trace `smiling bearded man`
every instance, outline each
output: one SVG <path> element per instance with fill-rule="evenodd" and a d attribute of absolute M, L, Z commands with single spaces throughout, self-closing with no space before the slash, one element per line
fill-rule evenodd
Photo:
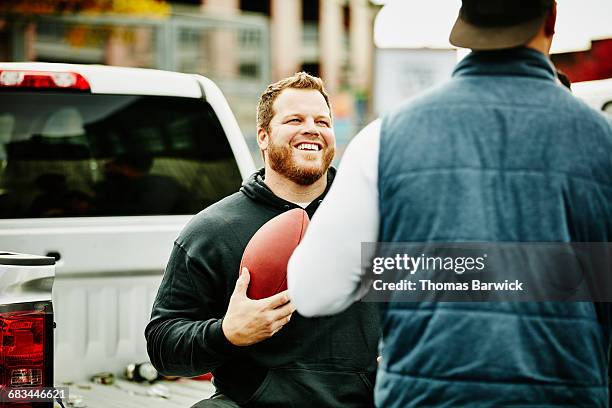
<path fill-rule="evenodd" d="M 330 167 L 335 152 L 335 143 L 329 99 L 320 79 L 303 72 L 268 86 L 259 100 L 257 114 L 257 141 L 264 157 L 265 167 L 251 176 L 236 193 L 207 208 L 193 218 L 177 239 L 153 308 L 152 318 L 146 330 L 149 355 L 153 364 L 163 375 L 194 376 L 212 371 L 217 392 L 212 398 L 200 402 L 193 407 L 327 407 L 373 408 L 373 392 L 379 331 L 377 307 L 370 303 L 356 304 L 336 317 L 307 319 L 295 313 L 285 291 L 266 299 L 252 300 L 246 296 L 250 276 L 246 270 L 238 277 L 241 258 L 248 241 L 263 224 L 285 211 L 302 207 L 311 218 L 330 187 L 336 170 Z"/>
<path fill-rule="evenodd" d="M 310 185 L 321 178 L 325 173 L 330 165 L 335 153 L 335 146 L 318 146 L 318 149 L 323 149 L 322 161 L 319 154 L 304 154 L 300 164 L 293 151 L 293 147 L 274 142 L 272 139 L 268 146 L 268 159 L 271 169 L 295 183 L 304 186 Z M 306 153 L 310 150 L 304 150 Z M 308 145 L 304 142 L 303 145 Z M 311 146 L 317 146 L 312 144 Z"/>
<path fill-rule="evenodd" d="M 335 138 L 332 126 L 332 116 L 327 94 L 315 88 L 285 88 L 282 81 L 270 86 L 260 101 L 258 112 L 258 144 L 263 153 L 266 169 L 266 183 L 275 183 L 280 178 L 304 187 L 309 186 L 319 189 L 326 184 L 326 180 L 321 178 L 327 172 L 335 153 Z M 298 79 L 296 86 L 308 86 L 308 77 Z"/>

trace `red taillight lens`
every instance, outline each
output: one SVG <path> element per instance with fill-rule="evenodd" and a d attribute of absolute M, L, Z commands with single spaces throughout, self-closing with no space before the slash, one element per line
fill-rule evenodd
<path fill-rule="evenodd" d="M 0 87 L 23 88 L 45 88 L 85 90 L 90 90 L 90 86 L 86 79 L 80 74 L 72 72 L 57 72 L 35 71 L 0 70 Z"/>
<path fill-rule="evenodd" d="M 19 310 L 7 311 L 5 306 L 0 313 L 0 387 L 35 387 L 50 386 L 49 382 L 52 381 L 50 372 L 52 360 L 51 348 L 52 344 L 52 314 L 47 308 L 34 305 L 30 306 L 19 304 Z"/>

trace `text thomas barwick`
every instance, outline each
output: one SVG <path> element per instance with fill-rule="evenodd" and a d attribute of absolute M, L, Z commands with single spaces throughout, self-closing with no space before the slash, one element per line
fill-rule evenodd
<path fill-rule="evenodd" d="M 472 280 L 471 283 L 465 282 L 434 282 L 430 280 L 418 280 L 419 285 L 413 281 L 404 279 L 398 282 L 385 282 L 381 280 L 375 280 L 372 285 L 374 290 L 379 291 L 413 291 L 417 290 L 428 291 L 466 291 L 470 290 L 477 291 L 523 291 L 523 283 L 516 279 L 512 282 L 505 280 L 502 282 L 485 282 L 478 280 Z"/>

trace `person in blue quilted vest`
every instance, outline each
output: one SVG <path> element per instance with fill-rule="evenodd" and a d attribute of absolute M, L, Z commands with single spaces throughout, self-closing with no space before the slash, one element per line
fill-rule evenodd
<path fill-rule="evenodd" d="M 346 150 L 333 185 L 313 219 L 304 239 L 290 260 L 288 271 L 289 296 L 300 314 L 307 316 L 338 314 L 362 296 L 361 242 L 557 242 L 609 242 L 612 238 L 612 126 L 603 115 L 582 103 L 558 82 L 549 54 L 555 28 L 557 3 L 553 0 L 464 0 L 450 37 L 451 44 L 473 50 L 457 65 L 450 81 L 413 99 L 369 125 L 354 138 Z M 539 406 L 608 406 L 608 365 L 610 354 L 610 306 L 591 302 L 395 302 L 382 308 L 383 337 L 374 398 L 378 407 Z"/>

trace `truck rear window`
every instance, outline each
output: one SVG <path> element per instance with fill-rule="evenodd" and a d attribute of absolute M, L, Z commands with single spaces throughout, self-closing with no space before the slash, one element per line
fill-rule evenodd
<path fill-rule="evenodd" d="M 225 134 L 212 108 L 204 100 L 175 97 L 85 94 L 52 92 L 32 92 L 2 91 L 0 95 L 0 218 L 69 217 L 184 214 L 192 214 L 237 190 L 241 182 L 241 177 Z"/>

